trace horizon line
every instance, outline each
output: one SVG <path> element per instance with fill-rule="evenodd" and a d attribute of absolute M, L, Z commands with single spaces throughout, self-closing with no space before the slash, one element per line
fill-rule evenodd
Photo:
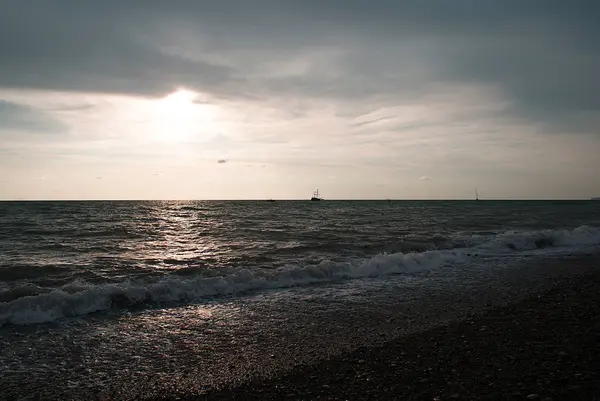
<path fill-rule="evenodd" d="M 99 198 L 94 199 L 78 198 L 47 199 L 41 198 L 16 198 L 14 199 L 0 199 L 0 202 L 266 202 L 270 201 L 293 202 L 298 202 L 302 201 L 311 202 L 311 199 L 301 198 L 242 198 L 220 199 L 162 199 L 108 198 L 103 199 Z M 470 198 L 330 198 L 328 199 L 322 199 L 321 202 L 325 202 L 332 201 L 336 202 L 369 201 L 383 201 L 381 202 L 393 201 L 476 201 L 476 199 Z M 485 201 L 585 201 L 594 200 L 594 197 L 586 198 L 491 198 L 479 199 L 478 202 Z"/>

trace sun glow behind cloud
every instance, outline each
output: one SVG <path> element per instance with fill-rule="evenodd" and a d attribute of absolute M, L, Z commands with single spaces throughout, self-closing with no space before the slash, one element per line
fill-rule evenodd
<path fill-rule="evenodd" d="M 161 142 L 184 142 L 192 140 L 197 140 L 199 136 L 218 128 L 219 111 L 216 105 L 196 102 L 198 94 L 192 91 L 180 89 L 171 93 L 159 100 L 153 101 L 152 114 L 152 120 L 156 121 L 155 139 Z"/>
<path fill-rule="evenodd" d="M 309 7 L 282 0 L 276 10 L 266 3 L 223 2 L 208 9 L 193 2 L 179 2 L 176 7 L 154 3 L 144 6 L 106 1 L 101 9 L 124 18 L 111 19 L 90 2 L 74 9 L 66 2 L 58 0 L 47 6 L 52 18 L 45 19 L 19 1 L 0 14 L 0 51 L 0 197 L 135 198 L 224 198 L 307 197 L 318 186 L 327 198 L 395 197 L 402 198 L 472 198 L 474 185 L 489 197 L 597 197 L 600 144 L 597 128 L 600 117 L 596 74 L 599 64 L 595 24 L 584 24 L 597 8 L 581 13 L 564 2 L 559 8 L 524 6 L 519 1 L 479 2 L 472 7 L 447 7 L 446 1 L 436 0 L 423 8 L 408 2 L 380 2 L 375 8 L 368 2 L 315 2 Z M 228 11 L 235 3 L 245 11 L 234 15 Z M 86 41 L 66 40 L 81 35 L 84 26 Z M 577 30 L 562 31 L 563 26 L 579 26 Z"/>

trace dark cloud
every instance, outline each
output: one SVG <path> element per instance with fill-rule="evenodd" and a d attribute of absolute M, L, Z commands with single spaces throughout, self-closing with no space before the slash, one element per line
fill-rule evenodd
<path fill-rule="evenodd" d="M 193 61 L 184 57 L 166 54 L 152 43 L 147 43 L 143 35 L 144 25 L 131 25 L 137 18 L 133 8 L 121 13 L 119 4 L 108 2 L 100 8 L 88 0 L 77 3 L 60 0 L 54 4 L 37 1 L 35 6 L 10 0 L 0 16 L 0 52 L 3 56 L 0 62 L 0 86 L 14 88 L 26 88 L 127 93 L 146 95 L 155 95 L 164 93 L 183 83 L 210 88 L 216 84 L 231 80 L 228 67 L 215 65 L 199 60 Z M 146 24 L 152 24 L 154 20 L 146 20 Z"/>
<path fill-rule="evenodd" d="M 535 34 L 524 37 L 517 33 L 485 41 L 473 39 L 450 43 L 443 53 L 448 66 L 447 77 L 454 80 L 495 84 L 510 97 L 513 102 L 512 112 L 525 117 L 532 117 L 542 121 L 549 120 L 566 123 L 573 127 L 572 113 L 600 111 L 600 80 L 597 76 L 600 69 L 600 47 L 594 51 L 569 40 L 568 36 L 555 32 L 545 35 Z"/>
<path fill-rule="evenodd" d="M 226 159 L 220 159 L 216 161 L 218 162 L 216 163 L 223 164 L 228 162 L 228 160 Z"/>
<path fill-rule="evenodd" d="M 77 112 L 94 109 L 97 106 L 88 102 L 81 102 L 76 104 L 68 103 L 64 103 L 58 102 L 50 106 L 43 108 L 43 111 L 52 112 L 56 111 L 61 112 Z"/>
<path fill-rule="evenodd" d="M 181 85 L 220 96 L 261 100 L 284 97 L 322 98 L 356 102 L 413 100 L 427 91 L 436 83 L 480 83 L 497 86 L 513 103 L 509 112 L 517 116 L 554 123 L 577 130 L 594 130 L 589 118 L 600 111 L 600 83 L 596 71 L 600 70 L 600 6 L 597 1 L 523 0 L 408 0 L 404 1 L 330 0 L 226 0 L 218 1 L 184 0 L 168 2 L 153 0 L 124 1 L 56 0 L 52 2 L 8 0 L 4 2 L 0 20 L 0 87 L 110 92 L 156 97 Z M 273 66 L 305 54 L 312 57 L 304 71 L 291 75 L 272 70 Z"/>
<path fill-rule="evenodd" d="M 368 125 L 371 125 L 391 120 L 392 120 L 396 117 L 390 116 L 386 117 L 381 117 L 372 119 L 365 121 L 361 121 L 350 124 L 351 126 L 356 127 L 360 127 Z"/>
<path fill-rule="evenodd" d="M 11 102 L 0 100 L 0 131 L 6 130 L 15 131 L 21 131 L 47 133 L 57 133 L 66 132 L 67 128 L 63 123 L 44 113 L 30 107 Z"/>

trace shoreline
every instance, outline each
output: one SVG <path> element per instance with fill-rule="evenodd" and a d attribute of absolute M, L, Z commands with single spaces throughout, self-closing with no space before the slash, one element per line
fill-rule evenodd
<path fill-rule="evenodd" d="M 366 347 L 311 364 L 297 366 L 288 371 L 269 378 L 253 378 L 241 385 L 209 390 L 148 389 L 135 397 L 149 400 L 242 399 L 319 399 L 324 400 L 391 399 L 414 400 L 438 399 L 543 400 L 593 400 L 600 396 L 600 295 L 600 271 L 596 271 L 598 258 L 587 260 L 590 267 L 556 279 L 552 286 L 513 304 L 494 307 L 461 321 L 395 339 L 378 346 Z"/>
<path fill-rule="evenodd" d="M 560 370 L 559 358 L 581 368 L 573 376 L 598 383 L 597 367 L 586 367 L 586 358 L 593 357 L 598 367 L 598 346 L 587 346 L 583 354 L 561 349 L 571 338 L 580 338 L 579 343 L 595 340 L 599 334 L 600 254 L 589 253 L 584 256 L 570 255 L 565 259 L 532 260 L 490 268 L 484 264 L 476 265 L 449 280 L 443 270 L 421 274 L 427 282 L 440 284 L 423 287 L 419 278 L 409 288 L 387 280 L 360 286 L 360 297 L 356 299 L 315 298 L 303 298 L 304 289 L 279 294 L 276 302 L 266 303 L 260 294 L 211 312 L 201 305 L 155 313 L 115 317 L 114 321 L 101 316 L 61 327 L 43 326 L 35 328 L 37 346 L 32 350 L 27 333 L 34 329 L 18 330 L 3 339 L 3 343 L 16 345 L 5 353 L 6 376 L 0 380 L 0 399 L 194 400 L 199 399 L 429 399 L 521 399 L 538 391 L 546 397 L 549 392 L 495 372 L 497 361 L 504 373 L 515 368 L 502 358 L 511 355 L 522 375 L 539 373 L 538 365 Z M 523 341 L 532 341 L 554 351 L 555 362 L 530 358 L 523 363 Z M 541 384 L 551 390 L 557 374 L 548 371 L 541 373 Z M 593 399 L 572 395 L 583 390 L 574 388 L 567 398 L 554 388 L 553 399 Z M 28 377 L 17 373 L 24 362 L 37 372 Z M 487 374 L 496 387 L 474 380 Z M 543 320 L 549 310 L 555 317 L 549 322 Z M 545 332 L 555 335 L 545 346 Z M 505 344 L 500 353 L 489 345 Z M 565 304 L 570 315 L 557 314 Z M 537 338 L 527 340 L 530 331 L 539 334 Z M 343 285 L 329 291 L 348 291 Z M 510 397 L 520 390 L 527 395 Z M 573 358 L 567 359 L 557 352 L 564 352 Z M 579 328 L 588 334 L 577 337 Z M 555 344 L 557 336 L 567 338 Z"/>

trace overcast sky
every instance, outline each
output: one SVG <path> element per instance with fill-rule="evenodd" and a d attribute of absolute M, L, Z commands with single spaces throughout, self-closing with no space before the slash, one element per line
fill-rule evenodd
<path fill-rule="evenodd" d="M 1 0 L 0 25 L 0 199 L 227 199 L 308 198 L 317 187 L 325 198 L 473 198 L 476 186 L 483 198 L 589 198 L 600 193 L 600 2 L 566 0 L 170 0 Z"/>

